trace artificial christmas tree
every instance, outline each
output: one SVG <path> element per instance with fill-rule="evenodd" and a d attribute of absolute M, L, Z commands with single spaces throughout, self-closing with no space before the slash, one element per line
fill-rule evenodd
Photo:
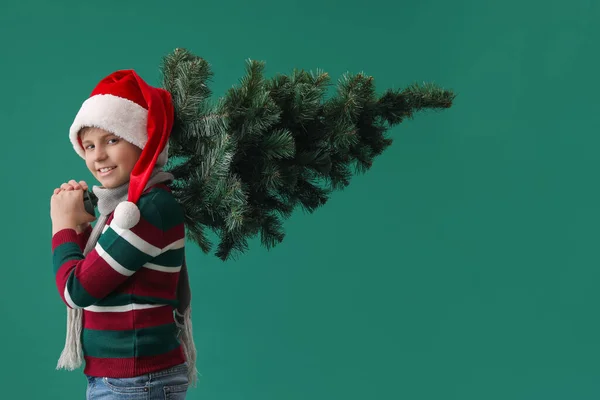
<path fill-rule="evenodd" d="M 424 109 L 445 109 L 451 107 L 455 94 L 431 84 L 412 85 L 403 90 L 388 90 L 381 96 L 376 96 L 373 78 L 362 74 L 345 74 L 338 83 L 336 95 L 326 99 L 331 77 L 320 71 L 314 74 L 301 70 L 267 79 L 263 76 L 264 62 L 248 61 L 246 73 L 239 84 L 215 102 L 210 101 L 211 92 L 206 82 L 213 76 L 207 61 L 183 49 L 177 49 L 164 58 L 162 68 L 162 87 L 172 94 L 175 111 L 175 120 L 169 143 L 170 162 L 164 168 L 174 175 L 173 193 L 185 210 L 187 234 L 206 254 L 213 248 L 207 236 L 207 229 L 215 232 L 219 238 L 216 254 L 223 261 L 248 249 L 248 240 L 259 234 L 263 246 L 270 249 L 284 239 L 283 221 L 299 206 L 310 213 L 325 204 L 331 192 L 346 187 L 354 173 L 364 173 L 393 141 L 384 135 L 387 130 Z"/>

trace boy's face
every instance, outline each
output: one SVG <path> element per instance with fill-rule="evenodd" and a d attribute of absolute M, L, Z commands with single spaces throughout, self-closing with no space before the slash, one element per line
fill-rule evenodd
<path fill-rule="evenodd" d="M 107 131 L 97 128 L 86 128 L 80 133 L 85 155 L 85 160 L 88 168 L 104 188 L 116 188 L 128 182 L 130 178 L 130 174 L 141 154 L 142 149 Z M 99 170 L 106 167 L 115 167 L 106 173 Z"/>

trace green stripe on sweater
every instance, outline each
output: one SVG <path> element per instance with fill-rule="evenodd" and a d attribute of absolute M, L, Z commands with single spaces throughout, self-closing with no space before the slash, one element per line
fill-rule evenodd
<path fill-rule="evenodd" d="M 98 244 L 116 261 L 125 268 L 131 271 L 138 271 L 146 262 L 150 261 L 153 257 L 138 249 L 121 236 L 116 233 L 110 226 L 100 237 L 98 240 Z"/>
<path fill-rule="evenodd" d="M 94 304 L 98 299 L 90 295 L 81 284 L 75 275 L 75 270 L 73 270 L 70 275 L 66 283 L 67 289 L 72 300 L 77 306 L 81 307 L 85 307 L 89 305 Z"/>
<path fill-rule="evenodd" d="M 72 260 L 79 260 L 83 259 L 81 251 L 79 245 L 73 242 L 66 242 L 56 247 L 53 254 L 53 270 L 55 275 L 63 264 L 67 261 Z"/>
<path fill-rule="evenodd" d="M 151 207 L 147 207 L 148 213 L 148 220 L 149 222 L 165 231 L 167 231 L 176 226 L 184 222 L 184 214 L 182 206 L 180 205 L 172 194 L 160 188 L 155 188 L 141 198 L 139 202 L 141 212 L 143 217 L 146 218 L 146 214 L 143 213 L 143 207 L 147 202 L 153 205 Z M 160 210 L 160 214 L 156 211 L 152 210 Z"/>
<path fill-rule="evenodd" d="M 163 229 L 163 218 L 161 214 L 163 210 L 155 204 L 156 198 L 162 191 L 155 188 L 148 193 L 141 196 L 138 202 L 138 207 L 140 211 L 140 216 L 149 223 L 159 229 Z"/>
<path fill-rule="evenodd" d="M 161 254 L 152 260 L 151 263 L 161 266 L 168 267 L 180 267 L 182 264 L 184 256 L 185 248 L 181 248 L 179 249 L 175 249 L 169 250 Z"/>
<path fill-rule="evenodd" d="M 84 352 L 87 356 L 103 358 L 125 358 L 153 356 L 163 354 L 171 351 L 178 347 L 180 343 L 176 337 L 177 326 L 173 323 L 154 327 L 132 330 L 117 331 L 113 330 L 104 331 L 88 329 L 83 330 L 82 344 Z"/>

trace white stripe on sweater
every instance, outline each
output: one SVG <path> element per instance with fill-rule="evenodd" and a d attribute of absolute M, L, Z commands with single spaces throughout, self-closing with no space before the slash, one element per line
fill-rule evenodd
<path fill-rule="evenodd" d="M 124 267 L 110 256 L 101 246 L 99 242 L 97 242 L 95 248 L 96 251 L 100 257 L 104 259 L 115 271 L 123 275 L 128 276 L 134 275 L 135 271 L 129 270 Z"/>
<path fill-rule="evenodd" d="M 116 226 L 111 223 L 110 227 L 118 234 L 123 237 L 127 240 L 127 237 L 135 237 L 134 241 L 137 242 L 142 243 L 149 248 L 151 252 L 142 250 L 143 248 L 136 246 L 140 250 L 155 256 L 159 255 L 163 252 L 173 249 L 179 249 L 184 247 L 185 243 L 185 238 L 179 239 L 163 248 L 158 254 L 153 254 L 157 252 L 157 247 L 153 246 L 146 242 L 138 236 L 127 230 L 131 235 L 127 236 L 122 233 L 126 231 Z M 102 231 L 102 235 L 106 232 L 109 226 L 105 226 Z M 128 240 L 131 244 L 135 246 L 135 243 L 129 240 Z"/>
<path fill-rule="evenodd" d="M 185 238 L 178 239 L 161 249 L 150 244 L 129 230 L 123 229 L 115 225 L 111 224 L 110 227 L 120 236 L 139 250 L 154 257 L 155 257 L 167 251 L 175 249 L 182 249 L 185 245 Z M 125 276 L 131 276 L 134 272 L 125 268 L 115 260 L 97 243 L 96 248 L 97 253 L 116 271 Z M 182 266 L 174 267 L 167 267 L 151 263 L 146 263 L 141 267 L 153 270 L 170 273 L 180 272 Z M 109 226 L 105 226 L 102 232 L 104 235 Z"/>
<path fill-rule="evenodd" d="M 167 267 L 151 263 L 147 263 L 142 267 L 149 269 L 163 272 L 172 273 L 178 272 L 181 270 L 181 266 L 175 267 Z"/>
<path fill-rule="evenodd" d="M 164 248 L 162 249 L 164 253 L 165 252 L 169 250 L 176 249 L 180 249 L 184 247 L 185 243 L 185 239 L 183 238 L 180 239 L 168 245 Z"/>
<path fill-rule="evenodd" d="M 94 312 L 128 312 L 134 310 L 139 310 L 146 309 L 164 307 L 168 305 L 164 304 L 139 304 L 134 303 L 118 306 L 98 306 L 94 305 L 83 308 L 87 311 Z"/>
<path fill-rule="evenodd" d="M 110 227 L 121 237 L 142 252 L 151 256 L 155 257 L 161 254 L 161 249 L 152 245 L 141 238 L 130 230 L 121 228 L 111 223 Z"/>
<path fill-rule="evenodd" d="M 68 290 L 68 285 L 69 284 L 65 285 L 64 294 L 65 299 L 67 303 L 71 308 L 75 309 L 79 309 L 82 307 L 77 306 L 73 301 Z"/>

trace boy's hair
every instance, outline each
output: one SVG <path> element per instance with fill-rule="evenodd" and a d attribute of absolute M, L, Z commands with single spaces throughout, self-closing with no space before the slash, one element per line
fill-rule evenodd
<path fill-rule="evenodd" d="M 88 132 L 90 130 L 94 128 L 90 126 L 84 126 L 79 130 L 78 135 L 79 138 L 83 138 L 84 134 Z"/>
<path fill-rule="evenodd" d="M 83 141 L 85 134 L 93 128 L 90 126 L 84 126 L 77 134 L 77 139 Z"/>

